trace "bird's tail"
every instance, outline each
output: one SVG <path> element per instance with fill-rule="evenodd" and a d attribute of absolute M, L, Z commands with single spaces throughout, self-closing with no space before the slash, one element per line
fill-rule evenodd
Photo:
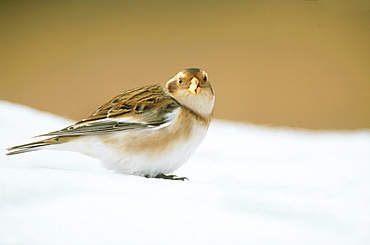
<path fill-rule="evenodd" d="M 7 149 L 5 149 L 9 152 L 5 155 L 14 155 L 18 154 L 23 153 L 40 150 L 48 146 L 58 144 L 64 143 L 68 141 L 72 138 L 74 138 L 73 136 L 71 137 L 56 136 L 56 137 L 49 138 L 47 139 L 25 144 L 14 146 Z"/>

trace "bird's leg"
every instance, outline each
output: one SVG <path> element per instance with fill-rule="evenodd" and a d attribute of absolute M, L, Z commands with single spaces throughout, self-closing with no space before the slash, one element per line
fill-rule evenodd
<path fill-rule="evenodd" d="M 185 180 L 190 180 L 186 177 L 179 177 L 175 175 L 166 175 L 162 173 L 159 174 L 153 178 L 167 179 L 172 180 L 180 180 L 184 181 Z"/>

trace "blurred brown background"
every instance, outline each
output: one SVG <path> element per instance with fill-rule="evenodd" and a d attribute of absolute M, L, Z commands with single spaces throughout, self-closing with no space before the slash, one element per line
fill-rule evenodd
<path fill-rule="evenodd" d="M 120 1 L 93 0 L 89 1 L 0 1 L 0 99 L 27 105 L 74 119 L 80 119 L 88 115 L 109 98 L 128 88 L 166 81 L 183 68 L 198 67 L 205 69 L 209 74 L 217 95 L 215 118 L 246 121 L 258 124 L 312 128 L 345 129 L 370 128 L 370 122 L 370 10 L 370 0 L 332 0 L 322 1 L 288 0 L 280 1 L 250 0 L 228 1 L 223 0 L 187 1 Z"/>

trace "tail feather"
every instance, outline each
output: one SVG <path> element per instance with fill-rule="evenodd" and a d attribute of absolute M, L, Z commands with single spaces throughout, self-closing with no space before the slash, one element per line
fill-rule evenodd
<path fill-rule="evenodd" d="M 46 142 L 49 140 L 44 140 L 35 142 L 32 143 L 24 144 L 8 148 L 7 151 L 10 151 L 5 155 L 13 155 L 28 152 L 39 150 L 48 145 L 50 145 L 50 142 Z"/>
<path fill-rule="evenodd" d="M 57 136 L 51 138 L 34 142 L 15 146 L 11 147 L 5 150 L 10 151 L 5 155 L 14 155 L 28 152 L 40 150 L 47 146 L 52 145 L 64 143 L 75 137 L 69 137 Z"/>

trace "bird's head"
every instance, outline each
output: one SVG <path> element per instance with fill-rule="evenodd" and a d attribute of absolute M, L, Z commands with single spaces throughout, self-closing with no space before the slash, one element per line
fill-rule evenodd
<path fill-rule="evenodd" d="M 205 71 L 197 68 L 189 68 L 181 71 L 175 76 L 167 82 L 166 82 L 165 86 L 166 92 L 170 94 L 177 101 L 184 106 L 203 116 L 209 117 L 212 114 L 214 105 L 215 95 L 209 80 L 208 75 Z"/>

